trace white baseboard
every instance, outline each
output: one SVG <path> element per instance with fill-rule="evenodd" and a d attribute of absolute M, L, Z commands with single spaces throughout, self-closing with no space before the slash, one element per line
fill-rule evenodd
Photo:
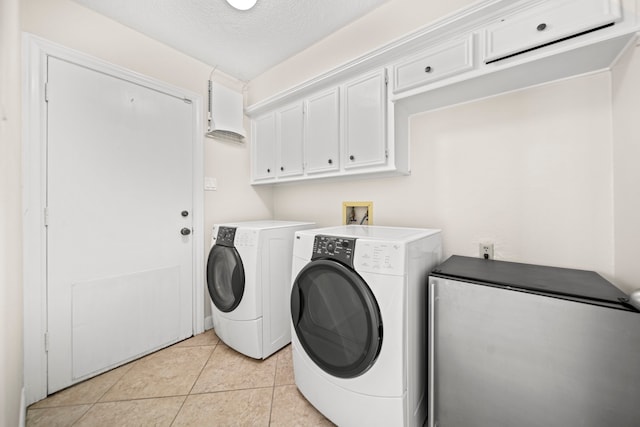
<path fill-rule="evenodd" d="M 25 427 L 26 423 L 26 399 L 24 386 L 21 391 L 20 408 L 19 427 Z"/>
<path fill-rule="evenodd" d="M 207 316 L 206 316 L 204 320 L 204 329 L 207 330 L 211 329 L 214 327 L 213 323 L 213 319 L 211 315 Z"/>

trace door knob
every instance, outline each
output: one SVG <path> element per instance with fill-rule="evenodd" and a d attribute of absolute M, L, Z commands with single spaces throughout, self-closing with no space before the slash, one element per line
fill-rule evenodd
<path fill-rule="evenodd" d="M 183 236 L 186 236 L 190 234 L 191 233 L 191 229 L 184 227 L 186 228 L 182 228 L 180 232 Z"/>

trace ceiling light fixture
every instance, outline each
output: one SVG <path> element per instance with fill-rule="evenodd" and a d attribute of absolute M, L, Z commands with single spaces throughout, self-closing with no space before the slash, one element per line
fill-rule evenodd
<path fill-rule="evenodd" d="M 248 10 L 255 6 L 257 0 L 226 0 L 231 6 L 239 10 L 243 11 Z"/>

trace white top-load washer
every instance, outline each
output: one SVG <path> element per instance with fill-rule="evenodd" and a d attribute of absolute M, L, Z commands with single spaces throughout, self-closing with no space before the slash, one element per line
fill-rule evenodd
<path fill-rule="evenodd" d="M 295 236 L 293 256 L 291 301 L 293 365 L 296 385 L 309 402 L 334 423 L 341 426 L 422 426 L 426 418 L 427 403 L 426 386 L 427 353 L 426 322 L 427 281 L 429 273 L 442 260 L 440 230 L 353 225 L 300 231 Z"/>
<path fill-rule="evenodd" d="M 257 359 L 264 359 L 290 342 L 291 331 L 290 326 L 289 304 L 291 264 L 294 233 L 299 230 L 312 228 L 315 224 L 306 222 L 280 221 L 269 220 L 220 224 L 213 227 L 212 242 L 207 264 L 207 282 L 211 303 L 213 323 L 217 335 L 225 344 L 239 352 Z"/>

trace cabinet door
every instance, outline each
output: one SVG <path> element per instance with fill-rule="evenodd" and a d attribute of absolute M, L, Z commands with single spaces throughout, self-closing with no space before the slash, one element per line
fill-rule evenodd
<path fill-rule="evenodd" d="M 620 0 L 558 0 L 543 3 L 535 7 L 504 17 L 498 22 L 485 29 L 485 62 L 491 62 L 554 42 L 619 21 L 622 17 L 622 12 Z"/>
<path fill-rule="evenodd" d="M 284 108 L 276 113 L 277 119 L 278 151 L 279 159 L 277 172 L 278 176 L 293 176 L 303 174 L 303 103 L 299 102 L 290 106 Z"/>
<path fill-rule="evenodd" d="M 252 136 L 253 144 L 253 180 L 265 180 L 271 178 L 275 178 L 275 159 L 276 137 L 275 114 L 272 112 L 256 119 L 253 122 Z"/>
<path fill-rule="evenodd" d="M 348 168 L 380 165 L 386 163 L 386 74 L 384 70 L 363 76 L 344 85 L 344 128 L 345 150 L 344 168 Z"/>
<path fill-rule="evenodd" d="M 461 39 L 443 43 L 429 49 L 417 55 L 401 61 L 394 66 L 394 92 L 396 93 L 421 86 L 471 70 L 474 66 L 474 37 L 472 33 Z"/>
<path fill-rule="evenodd" d="M 305 135 L 304 154 L 307 174 L 339 170 L 340 125 L 339 120 L 340 113 L 339 102 L 339 88 L 334 88 L 329 91 L 323 92 L 305 99 Z"/>

